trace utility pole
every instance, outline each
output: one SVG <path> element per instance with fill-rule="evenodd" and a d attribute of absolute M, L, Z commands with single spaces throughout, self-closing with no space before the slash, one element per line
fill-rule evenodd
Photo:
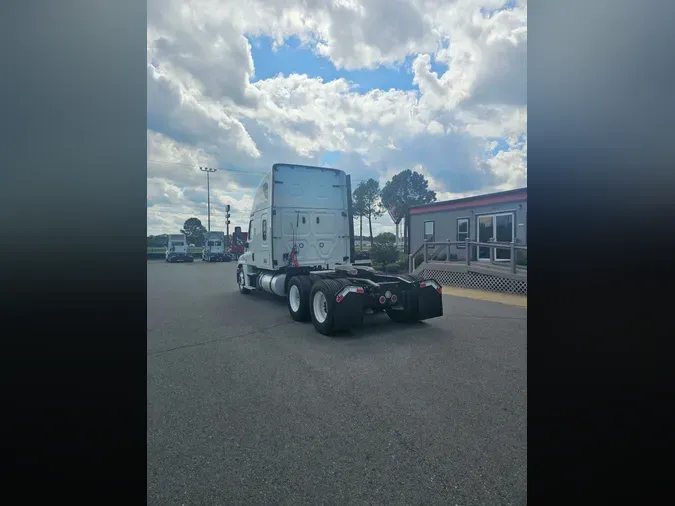
<path fill-rule="evenodd" d="M 226 234 L 229 239 L 229 235 L 230 215 L 230 206 L 228 203 L 226 206 Z"/>
<path fill-rule="evenodd" d="M 199 171 L 206 172 L 207 176 L 207 193 L 208 225 L 207 229 L 210 233 L 210 183 L 209 174 L 218 171 L 214 168 L 203 167 L 199 167 Z"/>

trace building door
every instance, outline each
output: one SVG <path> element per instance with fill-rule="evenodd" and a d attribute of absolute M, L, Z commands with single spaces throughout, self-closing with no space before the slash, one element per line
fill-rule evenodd
<path fill-rule="evenodd" d="M 494 216 L 492 215 L 478 217 L 477 224 L 477 232 L 478 242 L 485 243 L 492 241 L 494 237 Z M 478 247 L 478 260 L 483 261 L 490 261 L 490 247 Z"/>
<path fill-rule="evenodd" d="M 514 217 L 513 213 L 504 213 L 502 214 L 495 215 L 495 241 L 502 243 L 509 243 L 513 242 L 514 236 Z M 511 253 L 510 249 L 495 249 L 495 261 L 510 261 L 511 257 Z"/>
<path fill-rule="evenodd" d="M 514 238 L 514 217 L 513 213 L 500 213 L 498 214 L 479 216 L 477 224 L 477 236 L 479 242 L 488 242 L 493 241 L 503 243 L 511 243 Z M 495 261 L 510 261 L 510 249 L 494 249 Z M 491 248 L 485 247 L 478 247 L 478 260 L 485 261 L 489 261 Z"/>

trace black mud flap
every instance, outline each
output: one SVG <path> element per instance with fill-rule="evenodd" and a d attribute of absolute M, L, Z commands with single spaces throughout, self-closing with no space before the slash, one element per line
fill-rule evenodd
<path fill-rule="evenodd" d="M 334 328 L 337 330 L 342 330 L 363 324 L 364 306 L 364 295 L 357 293 L 348 293 L 340 302 L 333 305 L 334 311 Z"/>
<path fill-rule="evenodd" d="M 419 321 L 443 316 L 443 307 L 442 294 L 438 292 L 435 288 L 430 286 L 417 289 L 418 309 L 418 317 Z"/>

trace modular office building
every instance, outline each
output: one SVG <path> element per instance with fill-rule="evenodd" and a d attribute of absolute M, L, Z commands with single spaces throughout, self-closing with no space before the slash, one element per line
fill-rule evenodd
<path fill-rule="evenodd" d="M 406 217 L 407 228 L 408 252 L 413 254 L 425 242 L 465 241 L 468 237 L 469 241 L 489 242 L 493 241 L 507 243 L 514 242 L 521 245 L 527 245 L 527 188 L 506 191 L 412 207 Z M 466 247 L 461 245 L 451 246 L 449 253 L 444 247 L 442 255 L 450 255 L 450 259 L 466 259 Z M 490 248 L 473 247 L 472 260 L 483 261 L 490 261 Z M 506 249 L 496 249 L 494 261 L 510 261 L 510 251 Z M 437 246 L 433 249 L 440 252 L 441 246 Z"/>

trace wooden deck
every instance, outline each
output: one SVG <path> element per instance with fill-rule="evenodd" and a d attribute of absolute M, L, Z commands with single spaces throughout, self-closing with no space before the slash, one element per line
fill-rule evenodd
<path fill-rule="evenodd" d="M 527 266 L 516 264 L 516 259 L 525 255 L 526 260 L 527 246 L 514 243 L 483 242 L 471 241 L 467 239 L 463 242 L 443 242 L 425 243 L 409 256 L 409 270 L 416 274 L 425 270 L 437 272 L 441 278 L 451 280 L 475 278 L 475 274 L 489 276 L 495 279 L 511 280 L 526 285 L 527 281 Z M 465 258 L 454 260 L 438 260 L 433 257 L 449 253 L 452 246 L 463 246 Z M 476 257 L 477 248 L 489 249 L 489 256 L 491 260 L 482 261 L 474 260 L 467 260 L 467 258 Z M 504 262 L 495 260 L 498 250 L 509 251 L 509 260 Z M 457 278 L 463 274 L 467 276 Z M 501 284 L 495 281 L 496 286 Z M 420 255 L 424 260 L 419 260 Z"/>
<path fill-rule="evenodd" d="M 517 258 L 526 258 L 527 246 L 514 243 L 479 242 L 467 240 L 463 242 L 425 243 L 409 256 L 409 271 L 416 274 L 424 272 L 424 276 L 430 277 L 443 285 L 480 290 L 527 295 L 527 267 L 516 263 Z M 433 258 L 442 253 L 447 253 L 451 251 L 451 246 L 462 245 L 465 252 L 463 259 L 451 260 Z M 476 257 L 477 248 L 486 248 L 490 250 L 489 261 L 470 260 Z M 496 261 L 498 250 L 509 251 L 509 260 L 504 262 Z"/>

